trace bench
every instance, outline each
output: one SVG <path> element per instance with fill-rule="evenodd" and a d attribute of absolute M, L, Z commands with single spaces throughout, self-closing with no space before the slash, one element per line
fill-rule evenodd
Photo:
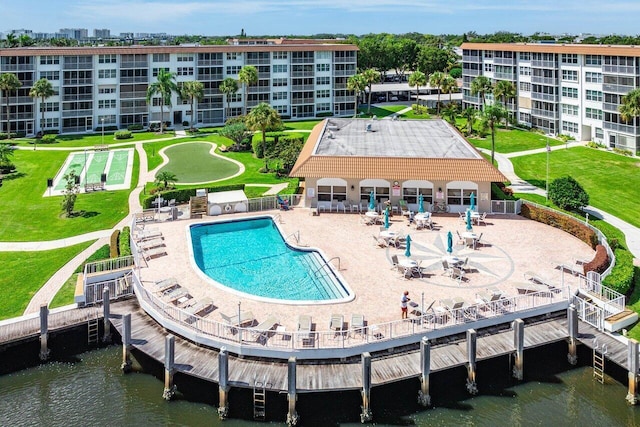
<path fill-rule="evenodd" d="M 95 145 L 94 148 L 95 151 L 107 151 L 109 148 L 110 147 L 106 144 L 98 144 L 100 145 Z"/>
<path fill-rule="evenodd" d="M 84 185 L 85 191 L 86 192 L 95 191 L 104 190 L 104 183 L 88 183 Z"/>

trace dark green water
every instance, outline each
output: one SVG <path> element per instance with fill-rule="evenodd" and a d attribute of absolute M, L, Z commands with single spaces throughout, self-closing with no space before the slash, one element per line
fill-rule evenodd
<path fill-rule="evenodd" d="M 178 399 L 169 403 L 161 399 L 163 383 L 151 375 L 139 373 L 123 375 L 119 369 L 121 355 L 119 346 L 80 354 L 75 362 L 55 362 L 0 377 L 0 426 L 234 426 L 254 425 L 252 421 L 230 420 L 219 422 L 214 405 Z M 591 368 L 583 367 L 564 372 L 544 374 L 523 384 L 483 386 L 479 377 L 480 395 L 469 399 L 464 392 L 464 370 L 434 378 L 432 385 L 435 408 L 421 411 L 415 403 L 417 385 L 413 382 L 372 390 L 372 405 L 376 425 L 467 426 L 640 426 L 640 408 L 627 406 L 625 402 L 626 387 L 610 379 L 603 385 L 593 381 Z M 357 393 L 335 393 L 316 397 L 300 396 L 299 404 L 303 425 L 359 425 L 359 397 Z M 284 397 L 272 396 L 271 401 L 277 410 L 272 418 L 285 420 Z M 250 418 L 250 406 L 231 402 L 241 417 Z M 214 402 L 215 393 L 213 388 L 201 396 L 202 402 Z M 231 390 L 248 403 L 251 394 Z M 436 389 L 448 388 L 450 393 L 436 397 Z M 285 425 L 282 421 L 271 425 Z"/>

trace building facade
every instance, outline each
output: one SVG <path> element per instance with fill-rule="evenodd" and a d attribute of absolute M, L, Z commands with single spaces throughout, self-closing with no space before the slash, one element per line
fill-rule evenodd
<path fill-rule="evenodd" d="M 347 79 L 356 73 L 357 47 L 353 45 L 318 41 L 281 40 L 258 44 L 237 44 L 204 46 L 147 46 L 113 47 L 31 48 L 0 49 L 0 73 L 15 73 L 22 84 L 19 90 L 10 94 L 9 113 L 11 131 L 30 136 L 40 130 L 73 133 L 94 131 L 101 126 L 123 128 L 135 124 L 148 125 L 150 121 L 161 121 L 159 96 L 148 105 L 146 99 L 147 90 L 162 68 L 175 73 L 177 84 L 196 80 L 203 83 L 205 95 L 194 108 L 196 118 L 192 121 L 190 103 L 173 94 L 170 108 L 165 106 L 164 120 L 176 124 L 187 122 L 199 125 L 222 125 L 228 117 L 241 115 L 244 103 L 242 86 L 228 101 L 218 88 L 226 77 L 236 78 L 244 65 L 252 65 L 258 69 L 258 83 L 247 89 L 247 109 L 264 102 L 271 104 L 283 118 L 297 119 L 331 115 L 338 116 L 352 116 L 355 110 L 355 95 L 347 89 Z M 49 79 L 56 94 L 42 102 L 29 96 L 30 87 L 40 78 Z M 6 131 L 6 102 L 1 103 L 2 130 Z M 39 125 L 42 107 L 45 111 L 43 127 Z"/>
<path fill-rule="evenodd" d="M 640 149 L 640 123 L 637 118 L 626 122 L 621 117 L 619 111 L 623 96 L 633 89 L 640 87 L 640 47 L 625 46 L 539 44 L 500 44 L 466 43 L 462 45 L 463 51 L 463 101 L 466 106 L 481 107 L 481 97 L 471 94 L 471 81 L 481 74 L 495 81 L 502 80 L 513 82 L 518 95 L 505 106 L 516 118 L 519 123 L 541 129 L 550 134 L 567 134 L 578 140 L 599 142 L 613 148 L 629 150 L 636 154 Z"/>

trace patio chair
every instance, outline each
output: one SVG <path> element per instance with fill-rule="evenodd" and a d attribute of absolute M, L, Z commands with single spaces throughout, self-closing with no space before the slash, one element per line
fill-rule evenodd
<path fill-rule="evenodd" d="M 336 212 L 343 211 L 341 212 L 346 213 L 346 206 L 344 201 L 339 201 L 336 205 Z"/>
<path fill-rule="evenodd" d="M 487 224 L 485 220 L 486 220 L 487 212 L 485 212 L 487 211 L 483 212 L 481 216 L 477 218 L 477 225 L 481 225 L 479 224 L 482 223 L 486 226 Z"/>
<path fill-rule="evenodd" d="M 141 241 L 159 238 L 163 239 L 162 232 L 156 229 L 140 229 L 139 230 L 137 226 L 134 232 L 134 239 L 137 241 Z"/>
<path fill-rule="evenodd" d="M 461 212 L 459 212 L 459 221 L 460 219 L 461 223 L 466 224 L 466 217 L 465 213 Z"/>
<path fill-rule="evenodd" d="M 165 245 L 164 244 L 164 240 L 161 238 L 156 238 L 154 239 L 142 241 L 137 244 L 138 249 L 142 250 L 142 251 L 156 247 Z"/>
<path fill-rule="evenodd" d="M 332 314 L 330 320 L 329 329 L 335 332 L 335 333 L 334 337 L 342 334 L 344 321 L 343 315 L 336 314 Z"/>
<path fill-rule="evenodd" d="M 266 319 L 250 329 L 252 340 L 258 342 L 264 342 L 268 338 L 269 334 L 275 327 L 279 325 L 279 320 L 273 315 L 269 315 Z"/>
<path fill-rule="evenodd" d="M 191 298 L 189 291 L 185 288 L 178 285 L 178 286 L 170 290 L 164 292 L 161 297 L 164 302 L 171 303 L 179 303 L 181 300 L 186 301 Z"/>
<path fill-rule="evenodd" d="M 351 319 L 350 327 L 351 331 L 351 335 L 354 336 L 357 334 L 361 335 L 359 336 L 364 336 L 365 332 L 364 315 L 360 314 L 352 314 Z"/>
<path fill-rule="evenodd" d="M 456 234 L 458 238 L 458 242 L 456 243 L 460 244 L 464 244 L 465 243 L 465 239 L 461 236 L 458 230 L 456 230 Z"/>
<path fill-rule="evenodd" d="M 422 268 L 421 266 L 422 260 L 418 260 L 416 266 L 411 268 L 411 275 L 417 274 L 418 276 L 418 277 L 422 278 L 423 277 Z"/>
<path fill-rule="evenodd" d="M 396 269 L 398 265 L 398 256 L 396 255 L 392 255 L 391 259 L 392 263 L 392 269 Z"/>
<path fill-rule="evenodd" d="M 373 238 L 375 242 L 375 245 L 380 248 L 385 248 L 389 246 L 385 240 L 374 235 L 372 235 Z"/>
<path fill-rule="evenodd" d="M 451 268 L 451 275 L 450 277 L 455 280 L 457 280 L 458 284 L 459 284 L 463 281 L 465 277 L 465 273 L 463 269 L 460 267 L 455 266 Z"/>
<path fill-rule="evenodd" d="M 308 346 L 313 345 L 313 337 L 311 329 L 312 329 L 312 320 L 310 315 L 298 315 L 298 322 L 297 327 L 298 335 L 302 342 L 303 346 Z"/>
<path fill-rule="evenodd" d="M 443 275 L 451 276 L 452 272 L 452 270 L 448 263 L 448 261 L 444 260 L 442 260 L 442 264 L 444 272 Z"/>
<path fill-rule="evenodd" d="M 161 293 L 171 290 L 178 286 L 179 286 L 178 282 L 176 278 L 171 277 L 166 279 L 161 280 L 154 283 L 154 291 Z"/>
<path fill-rule="evenodd" d="M 480 233 L 480 234 L 475 241 L 474 249 L 475 249 L 481 245 L 485 246 L 484 245 L 483 241 L 482 243 L 481 241 L 483 234 L 484 233 Z"/>
<path fill-rule="evenodd" d="M 468 267 L 468 265 L 469 257 L 465 257 L 465 258 L 464 262 L 460 265 L 460 268 L 466 272 Z"/>
<path fill-rule="evenodd" d="M 239 316 L 237 315 L 230 316 L 223 314 L 225 313 L 220 313 L 220 315 L 223 319 L 229 326 L 240 327 L 244 326 L 251 325 L 255 322 L 255 318 L 252 312 L 248 311 L 242 311 Z"/>
<path fill-rule="evenodd" d="M 399 200 L 398 203 L 399 207 L 400 205 L 401 214 L 404 216 L 408 216 L 410 215 L 410 211 L 405 200 Z"/>
<path fill-rule="evenodd" d="M 157 247 L 147 250 L 143 250 L 142 252 L 145 259 L 147 261 L 151 259 L 162 255 L 167 255 L 166 248 L 162 247 Z"/>
<path fill-rule="evenodd" d="M 190 314 L 198 316 L 202 315 L 207 314 L 212 311 L 214 307 L 213 301 L 210 297 L 206 297 L 185 308 L 185 311 Z"/>

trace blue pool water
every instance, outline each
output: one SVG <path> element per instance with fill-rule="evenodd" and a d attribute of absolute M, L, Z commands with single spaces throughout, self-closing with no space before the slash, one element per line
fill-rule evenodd
<path fill-rule="evenodd" d="M 336 275 L 331 268 L 325 265 L 325 260 L 318 251 L 296 249 L 287 244 L 275 223 L 270 217 L 262 217 L 213 223 L 192 225 L 190 229 L 191 241 L 195 263 L 204 274 L 218 283 L 237 291 L 256 296 L 280 301 L 285 300 L 300 302 L 304 301 L 315 302 L 353 299 L 352 294 Z"/>

